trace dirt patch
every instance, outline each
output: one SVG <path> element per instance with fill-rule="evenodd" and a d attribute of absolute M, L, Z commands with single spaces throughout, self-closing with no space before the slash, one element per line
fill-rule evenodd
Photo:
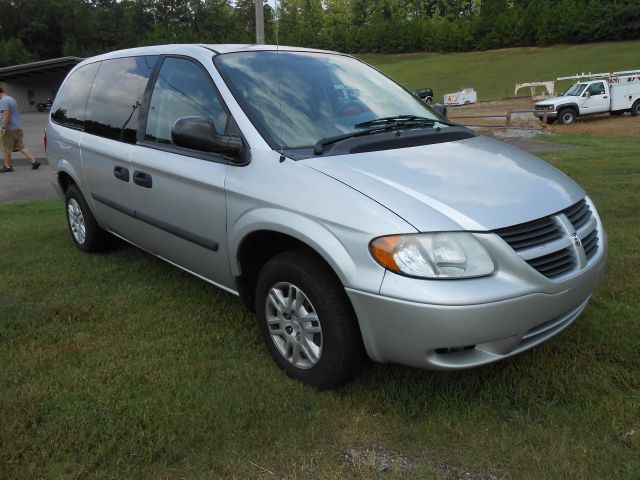
<path fill-rule="evenodd" d="M 530 113 L 512 113 L 511 122 L 512 129 L 506 129 L 506 115 L 508 111 L 527 110 L 533 110 L 535 102 L 528 98 L 519 98 L 484 102 L 457 107 L 448 107 L 448 116 L 453 120 L 484 132 L 488 130 L 497 132 L 501 131 L 506 132 L 503 137 L 531 136 L 542 133 L 586 134 L 601 136 L 640 136 L 640 117 L 633 117 L 627 113 L 620 117 L 616 117 L 606 114 L 578 118 L 574 125 L 548 125 L 542 122 Z M 517 130 L 524 130 L 523 134 L 518 134 Z M 499 137 L 500 133 L 493 136 Z M 492 118 L 491 114 L 497 116 Z"/>
<path fill-rule="evenodd" d="M 399 455 L 392 455 L 384 451 L 382 447 L 374 448 L 367 448 L 363 449 L 354 447 L 349 449 L 345 453 L 345 459 L 355 466 L 365 466 L 380 472 L 384 472 L 394 467 L 402 471 L 409 470 L 413 466 L 406 457 Z"/>
<path fill-rule="evenodd" d="M 445 480 L 497 480 L 509 478 L 506 474 L 502 472 L 502 468 L 491 468 L 492 472 L 487 474 L 483 474 L 468 468 L 463 465 L 456 462 L 433 462 L 426 458 L 422 458 L 416 461 L 410 461 L 406 456 L 391 454 L 385 451 L 384 448 L 380 447 L 364 448 L 354 447 L 347 450 L 344 454 L 345 460 L 352 465 L 357 468 L 365 467 L 379 472 L 396 471 L 397 473 L 402 472 L 406 474 L 413 469 L 429 464 L 436 474 L 438 479 Z"/>

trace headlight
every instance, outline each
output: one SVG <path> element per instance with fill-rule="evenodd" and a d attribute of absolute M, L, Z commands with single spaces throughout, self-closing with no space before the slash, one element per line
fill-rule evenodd
<path fill-rule="evenodd" d="M 394 272 L 412 277 L 427 278 L 462 278 L 483 276 L 491 274 L 494 270 L 494 264 L 488 253 L 474 236 L 465 232 L 446 232 L 405 235 L 393 235 L 376 238 L 370 244 L 370 251 L 374 259 L 384 267 Z"/>
<path fill-rule="evenodd" d="M 548 111 L 554 111 L 555 109 L 555 105 L 548 105 L 547 108 Z"/>

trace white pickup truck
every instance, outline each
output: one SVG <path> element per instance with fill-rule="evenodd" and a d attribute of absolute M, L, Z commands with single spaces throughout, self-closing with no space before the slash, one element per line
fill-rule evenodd
<path fill-rule="evenodd" d="M 610 112 L 613 115 L 621 115 L 629 110 L 633 116 L 640 116 L 640 72 L 620 72 L 620 74 L 610 73 L 603 79 L 581 81 L 572 85 L 562 96 L 540 101 L 535 104 L 535 116 L 543 120 L 546 112 L 547 123 L 552 123 L 557 120 L 563 124 L 572 124 L 578 116 Z"/>

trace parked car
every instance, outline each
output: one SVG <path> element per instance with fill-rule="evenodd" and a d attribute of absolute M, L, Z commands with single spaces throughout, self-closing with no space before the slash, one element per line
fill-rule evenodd
<path fill-rule="evenodd" d="M 321 389 L 349 381 L 366 358 L 418 367 L 451 370 L 480 366 L 523 352 L 564 330 L 580 315 L 604 275 L 607 253 L 607 237 L 594 203 L 575 182 L 548 164 L 524 152 L 453 123 L 388 78 L 358 59 L 337 53 L 285 47 L 221 45 L 168 45 L 124 50 L 86 59 L 70 72 L 57 95 L 46 130 L 47 150 L 54 186 L 64 201 L 72 241 L 85 253 L 105 249 L 112 234 L 236 296 L 255 313 L 261 335 L 276 364 L 292 377 Z"/>
<path fill-rule="evenodd" d="M 38 112 L 42 112 L 49 111 L 51 108 L 53 102 L 50 98 L 45 101 L 47 102 L 41 102 L 37 103 L 36 107 L 38 111 Z"/>
<path fill-rule="evenodd" d="M 434 95 L 433 91 L 431 88 L 425 87 L 426 88 L 421 88 L 414 91 L 414 92 L 420 99 L 424 101 L 428 104 L 432 104 L 433 99 Z"/>
<path fill-rule="evenodd" d="M 621 115 L 628 111 L 634 116 L 640 116 L 640 71 L 628 71 L 626 72 L 613 72 L 609 74 L 600 74 L 601 78 L 581 81 L 572 85 L 563 95 L 535 103 L 535 116 L 542 120 L 546 112 L 547 123 L 552 124 L 557 120 L 562 124 L 573 124 L 578 116 L 607 113 L 614 115 Z"/>

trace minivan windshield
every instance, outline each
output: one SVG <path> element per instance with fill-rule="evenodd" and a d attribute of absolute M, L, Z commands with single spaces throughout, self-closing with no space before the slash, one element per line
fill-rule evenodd
<path fill-rule="evenodd" d="M 587 86 L 587 84 L 583 83 L 578 83 L 573 85 L 566 91 L 564 95 L 569 96 L 580 96 L 583 92 Z"/>
<path fill-rule="evenodd" d="M 224 54 L 215 57 L 215 64 L 240 105 L 272 148 L 279 149 L 281 145 L 287 149 L 312 147 L 321 140 L 360 131 L 371 121 L 390 117 L 413 116 L 435 121 L 409 124 L 406 128 L 429 128 L 446 125 L 446 121 L 422 101 L 382 74 L 362 62 L 350 57 L 337 54 L 282 51 L 261 51 Z"/>

